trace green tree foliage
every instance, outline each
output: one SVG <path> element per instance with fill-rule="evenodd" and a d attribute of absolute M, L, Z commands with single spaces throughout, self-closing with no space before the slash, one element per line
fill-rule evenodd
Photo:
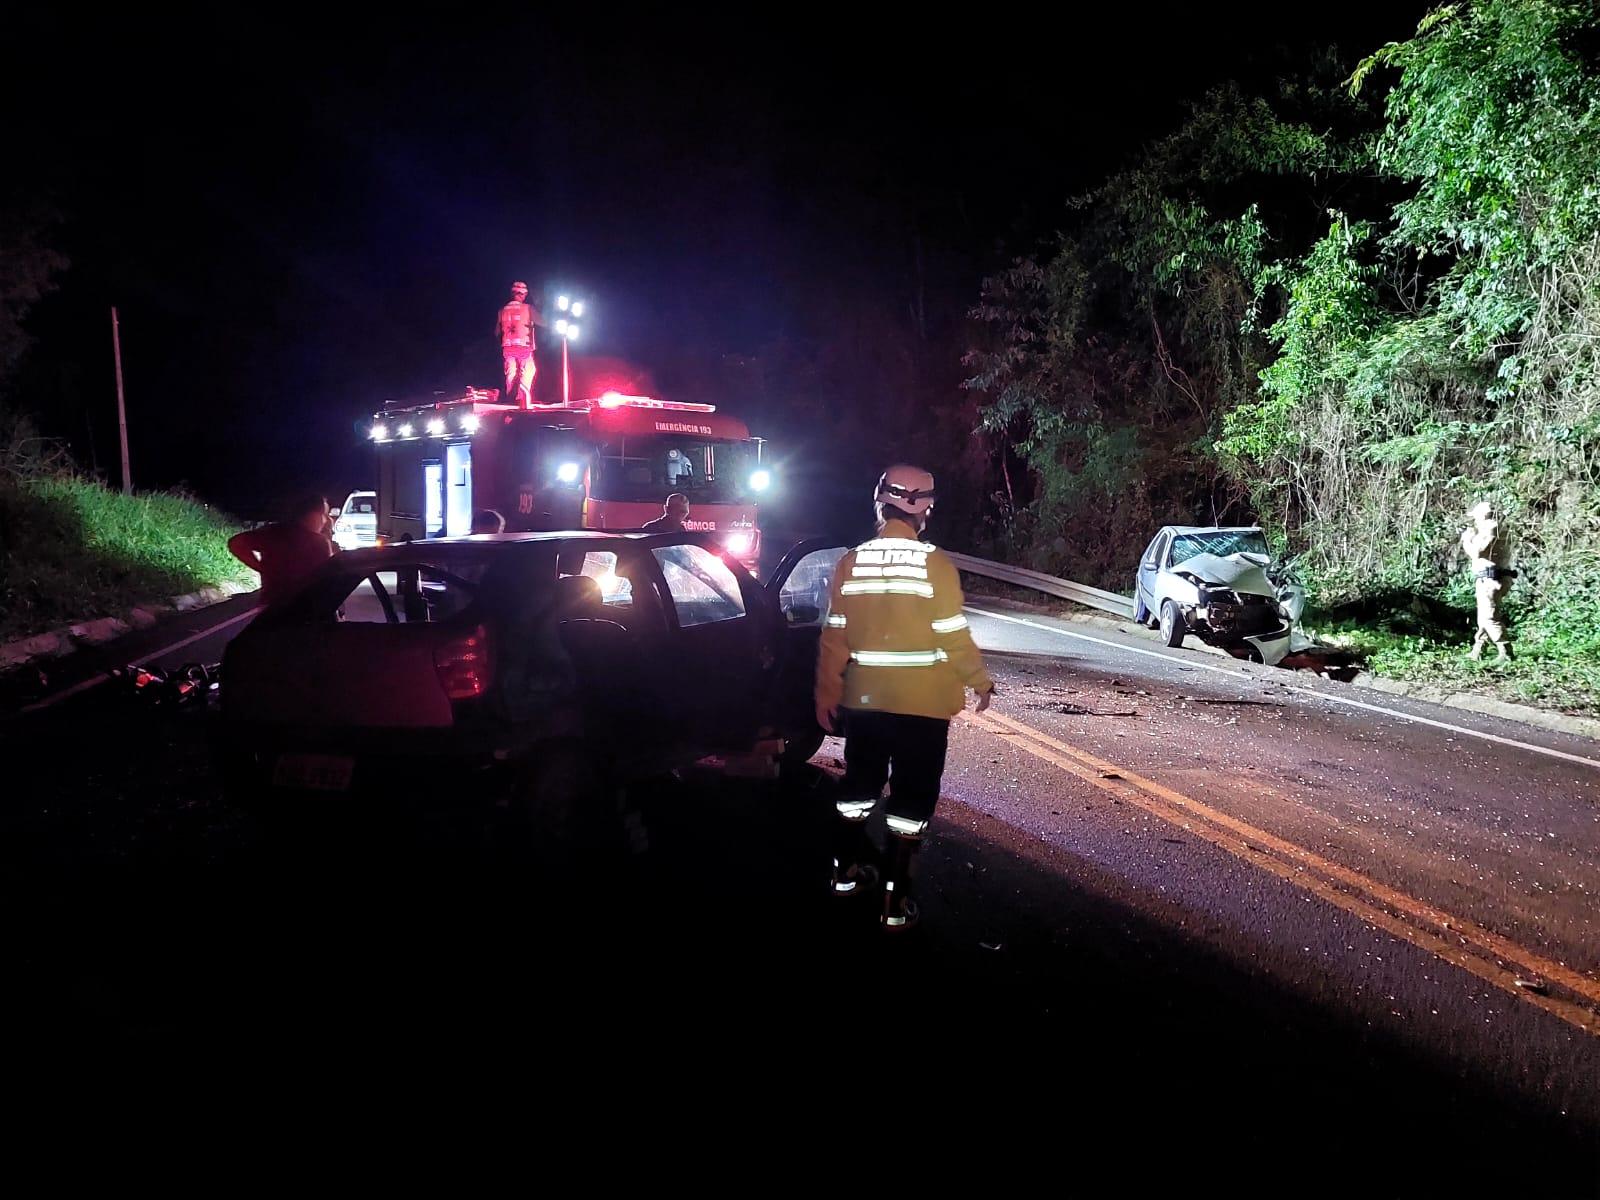
<path fill-rule="evenodd" d="M 1600 24 L 1592 7 L 1546 0 L 1483 0 L 1435 10 L 1408 42 L 1387 46 L 1360 65 L 1351 84 L 1361 90 L 1381 71 L 1393 78 L 1376 166 L 1406 188 L 1402 199 L 1361 222 L 1336 212 L 1330 229 L 1305 257 L 1268 272 L 1285 293 L 1283 314 L 1270 331 L 1278 349 L 1257 396 L 1230 412 L 1219 447 L 1304 552 L 1326 603 L 1391 587 L 1465 600 L 1464 580 L 1452 563 L 1463 510 L 1481 497 L 1496 504 L 1515 539 L 1520 580 L 1512 595 L 1527 653 L 1563 664 L 1600 661 L 1600 380 L 1600 84 L 1591 50 Z"/>
<path fill-rule="evenodd" d="M 1251 397 L 1269 345 L 1256 327 L 1269 228 L 1263 210 L 1306 209 L 1307 198 L 1360 162 L 1360 153 L 1294 111 L 1352 107 L 1329 89 L 1307 86 L 1275 107 L 1229 86 L 1208 94 L 1177 131 L 1149 147 L 1134 165 L 1073 205 L 1073 224 L 1038 256 L 1022 258 L 986 281 L 981 304 L 972 312 L 986 336 L 965 360 L 972 374 L 966 385 L 984 397 L 980 429 L 1007 441 L 1027 476 L 999 508 L 995 540 L 1002 550 L 1080 578 L 1123 584 L 1133 556 L 1154 527 L 1168 520 L 1221 519 L 1238 510 L 1246 491 L 1222 471 L 1212 444 L 1223 415 Z"/>

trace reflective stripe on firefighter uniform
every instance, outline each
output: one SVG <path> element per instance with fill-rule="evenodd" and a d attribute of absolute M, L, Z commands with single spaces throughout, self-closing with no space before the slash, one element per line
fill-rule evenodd
<path fill-rule="evenodd" d="M 861 709 L 947 719 L 964 708 L 966 687 L 983 693 L 993 687 L 962 612 L 964 600 L 957 570 L 944 553 L 917 539 L 910 523 L 890 519 L 879 536 L 842 557 L 835 578 L 819 652 L 816 698 L 826 708 Z"/>

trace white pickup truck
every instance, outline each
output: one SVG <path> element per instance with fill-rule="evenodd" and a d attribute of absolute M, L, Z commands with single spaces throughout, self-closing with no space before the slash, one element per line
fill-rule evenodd
<path fill-rule="evenodd" d="M 357 491 L 349 494 L 340 509 L 333 528 L 333 540 L 340 550 L 352 550 L 376 545 L 377 502 L 376 493 L 372 491 Z"/>

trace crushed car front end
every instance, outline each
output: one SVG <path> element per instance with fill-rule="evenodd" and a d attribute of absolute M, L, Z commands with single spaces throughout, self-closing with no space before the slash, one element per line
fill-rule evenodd
<path fill-rule="evenodd" d="M 1199 553 L 1163 571 L 1160 592 L 1175 602 L 1187 628 L 1207 642 L 1224 647 L 1245 646 L 1264 663 L 1275 664 L 1298 646 L 1295 626 L 1303 606 L 1303 594 L 1296 584 L 1275 582 L 1268 574 L 1266 556 L 1245 552 L 1222 555 Z"/>

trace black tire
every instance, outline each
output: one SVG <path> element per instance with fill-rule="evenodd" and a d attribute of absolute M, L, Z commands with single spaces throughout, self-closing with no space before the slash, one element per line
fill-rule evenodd
<path fill-rule="evenodd" d="M 1182 645 L 1187 629 L 1184 619 L 1175 602 L 1169 599 L 1163 601 L 1159 628 L 1164 642 L 1169 647 L 1176 648 Z"/>

